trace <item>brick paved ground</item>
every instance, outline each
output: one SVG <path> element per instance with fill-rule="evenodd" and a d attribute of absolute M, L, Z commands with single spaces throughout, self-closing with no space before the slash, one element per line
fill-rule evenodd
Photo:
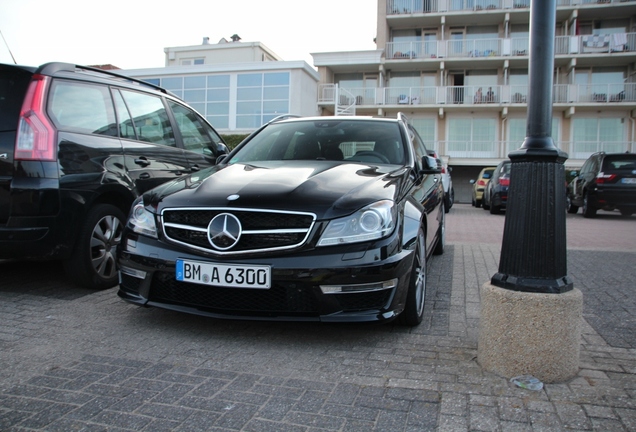
<path fill-rule="evenodd" d="M 584 318 L 579 375 L 567 383 L 546 384 L 543 391 L 535 392 L 511 387 L 507 379 L 482 371 L 476 361 L 480 286 L 496 273 L 504 218 L 458 203 L 447 216 L 447 253 L 431 260 L 425 322 L 414 330 L 392 325 L 339 325 L 221 321 L 153 309 L 141 309 L 119 300 L 114 289 L 94 293 L 68 286 L 60 270 L 51 264 L 0 263 L 0 431 L 97 431 L 430 431 L 636 430 L 636 340 L 635 336 L 636 220 L 601 211 L 594 221 L 568 214 L 568 272 L 584 295 Z"/>

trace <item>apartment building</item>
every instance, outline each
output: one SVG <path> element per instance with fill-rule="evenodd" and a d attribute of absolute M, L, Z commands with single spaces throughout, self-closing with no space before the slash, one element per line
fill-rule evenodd
<path fill-rule="evenodd" d="M 237 34 L 229 40 L 222 39 L 212 44 L 207 36 L 197 45 L 164 48 L 165 58 L 165 67 L 121 70 L 121 73 L 162 86 L 184 100 L 204 116 L 221 134 L 246 134 L 252 132 L 263 124 L 278 116 L 291 113 L 305 116 L 318 115 L 316 87 L 319 80 L 318 72 L 304 61 L 284 61 L 269 48 L 259 42 L 242 42 Z"/>
<path fill-rule="evenodd" d="M 318 105 L 323 115 L 368 115 L 393 116 L 403 111 L 411 120 L 425 141 L 452 167 L 457 201 L 470 202 L 470 178 L 474 178 L 482 167 L 495 165 L 521 146 L 525 137 L 528 94 L 529 34 L 530 0 L 377 0 L 377 50 L 351 52 L 311 53 L 319 73 Z M 557 18 L 553 97 L 552 136 L 556 146 L 569 154 L 566 169 L 579 167 L 590 154 L 597 151 L 620 152 L 635 151 L 636 119 L 636 0 L 557 0 Z"/>

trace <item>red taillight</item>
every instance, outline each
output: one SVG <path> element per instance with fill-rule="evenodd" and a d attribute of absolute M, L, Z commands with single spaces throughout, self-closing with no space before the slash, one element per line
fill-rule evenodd
<path fill-rule="evenodd" d="M 486 180 L 481 179 L 479 180 L 478 180 L 477 184 L 480 186 L 486 186 L 487 182 Z"/>
<path fill-rule="evenodd" d="M 615 181 L 616 175 L 614 174 L 605 174 L 601 172 L 597 175 L 596 182 L 598 184 L 611 183 Z"/>
<path fill-rule="evenodd" d="M 509 186 L 510 183 L 510 179 L 505 177 L 503 177 L 499 179 L 499 182 L 501 186 Z"/>
<path fill-rule="evenodd" d="M 33 160 L 52 161 L 56 160 L 55 130 L 50 123 L 44 114 L 44 98 L 49 78 L 39 75 L 34 75 L 33 79 L 30 84 L 21 109 L 15 147 L 14 160 Z"/>

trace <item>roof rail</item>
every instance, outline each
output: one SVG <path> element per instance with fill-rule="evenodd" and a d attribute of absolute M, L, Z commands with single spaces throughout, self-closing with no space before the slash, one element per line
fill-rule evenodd
<path fill-rule="evenodd" d="M 150 87 L 167 95 L 170 92 L 159 86 L 143 80 L 130 77 L 110 71 L 93 67 L 61 62 L 51 62 L 42 65 L 37 69 L 36 73 L 39 73 L 47 75 L 52 75 L 58 72 L 66 71 L 69 72 L 74 72 L 78 69 L 89 71 L 93 73 L 107 76 Z"/>
<path fill-rule="evenodd" d="M 290 114 L 285 114 L 276 117 L 273 119 L 267 122 L 267 124 L 273 123 L 279 121 L 292 118 L 299 118 L 303 116 Z"/>

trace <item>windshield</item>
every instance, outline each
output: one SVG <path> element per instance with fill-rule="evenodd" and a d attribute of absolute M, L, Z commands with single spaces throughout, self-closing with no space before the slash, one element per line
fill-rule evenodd
<path fill-rule="evenodd" d="M 230 163 L 250 163 L 260 161 L 301 160 L 328 160 L 385 164 L 405 164 L 405 150 L 402 140 L 398 123 L 381 121 L 321 120 L 294 121 L 269 125 L 247 143 L 231 158 Z"/>

